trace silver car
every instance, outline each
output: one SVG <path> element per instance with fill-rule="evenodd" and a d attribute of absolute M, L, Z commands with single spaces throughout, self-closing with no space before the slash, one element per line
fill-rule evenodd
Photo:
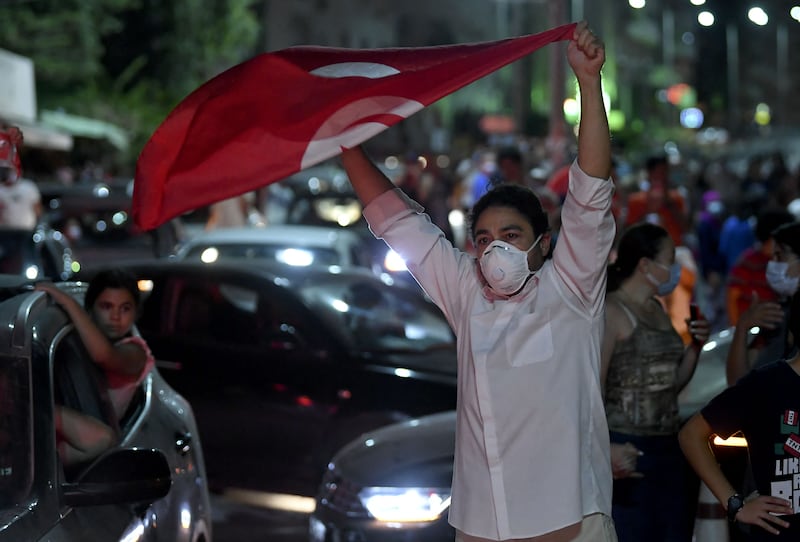
<path fill-rule="evenodd" d="M 73 467 L 63 466 L 57 454 L 53 404 L 64 404 L 112 424 L 108 403 L 98 379 L 97 370 L 67 315 L 42 292 L 33 291 L 22 277 L 0 276 L 0 541 L 152 541 L 211 542 L 210 504 L 201 446 L 192 409 L 186 401 L 165 383 L 155 368 L 146 376 L 125 416 L 119 422 L 121 441 L 88 464 Z M 79 298 L 84 294 L 85 284 L 69 283 L 60 286 Z"/>

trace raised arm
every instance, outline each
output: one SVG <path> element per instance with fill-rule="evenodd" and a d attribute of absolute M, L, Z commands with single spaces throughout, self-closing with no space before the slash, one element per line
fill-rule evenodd
<path fill-rule="evenodd" d="M 757 295 L 754 291 L 752 304 L 739 316 L 726 360 L 726 376 L 729 387 L 734 385 L 737 381 L 751 370 L 759 349 L 749 346 L 750 329 L 757 326 L 762 329 L 767 330 L 775 329 L 785 317 L 780 304 L 770 301 L 760 301 Z"/>
<path fill-rule="evenodd" d="M 599 178 L 609 178 L 611 170 L 611 148 L 609 128 L 603 99 L 600 73 L 605 60 L 605 50 L 602 41 L 590 31 L 585 21 L 579 23 L 576 27 L 573 39 L 569 44 L 567 53 L 568 61 L 576 76 L 580 90 L 581 108 L 581 116 L 578 140 L 578 162 L 582 170 L 591 176 Z"/>
<path fill-rule="evenodd" d="M 579 147 L 577 160 L 570 169 L 569 189 L 561 210 L 561 228 L 552 260 L 557 273 L 567 289 L 580 299 L 582 309 L 593 315 L 598 315 L 604 305 L 605 287 L 605 272 L 608 258 L 615 236 L 615 227 L 611 209 L 613 185 L 610 180 L 611 162 L 610 134 L 602 97 L 600 74 L 605 58 L 603 43 L 589 29 L 584 21 L 576 25 L 573 38 L 568 47 L 567 57 L 579 83 L 582 107 L 578 141 Z"/>
<path fill-rule="evenodd" d="M 370 159 L 366 154 L 361 146 L 350 149 L 343 149 L 342 154 L 342 163 L 348 175 L 350 181 L 358 197 L 364 206 L 368 205 L 372 200 L 385 192 L 393 189 L 394 185 Z"/>

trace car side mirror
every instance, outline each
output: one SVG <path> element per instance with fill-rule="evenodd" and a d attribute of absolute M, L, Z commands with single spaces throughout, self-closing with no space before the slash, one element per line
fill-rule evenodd
<path fill-rule="evenodd" d="M 79 475 L 74 483 L 65 483 L 61 486 L 65 503 L 70 506 L 89 506 L 126 503 L 151 503 L 164 496 L 169 492 L 172 483 L 170 467 L 164 454 L 160 450 L 122 449 L 109 452 L 93 463 Z"/>

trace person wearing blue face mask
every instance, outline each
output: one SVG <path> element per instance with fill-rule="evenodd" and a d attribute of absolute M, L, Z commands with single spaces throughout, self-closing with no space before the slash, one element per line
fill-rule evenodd
<path fill-rule="evenodd" d="M 678 394 L 692 377 L 703 345 L 710 333 L 709 324 L 704 318 L 688 322 L 692 342 L 686 347 L 657 296 L 666 296 L 677 286 L 682 268 L 675 260 L 675 247 L 667 231 L 659 225 L 643 223 L 631 227 L 621 236 L 616 260 L 608 268 L 605 326 L 601 354 L 601 380 L 610 435 L 612 464 L 615 476 L 612 514 L 620 542 L 691 542 L 694 509 L 688 496 L 692 494 L 686 475 L 690 472 L 679 447 L 677 436 L 680 427 Z"/>
<path fill-rule="evenodd" d="M 726 362 L 727 383 L 731 386 L 753 369 L 793 355 L 797 349 L 796 339 L 788 331 L 787 323 L 796 310 L 790 308 L 792 299 L 796 297 L 800 280 L 800 222 L 791 222 L 779 226 L 770 234 L 773 241 L 772 259 L 768 261 L 765 273 L 766 282 L 777 296 L 777 300 L 761 300 L 756 297 L 737 323 Z M 759 334 L 751 341 L 750 332 L 752 327 L 758 327 Z"/>

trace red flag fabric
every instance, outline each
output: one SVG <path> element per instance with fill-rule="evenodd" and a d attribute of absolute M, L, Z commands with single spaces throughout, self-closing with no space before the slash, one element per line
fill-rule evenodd
<path fill-rule="evenodd" d="M 339 154 L 342 147 L 354 147 L 446 95 L 550 43 L 571 38 L 575 26 L 574 22 L 537 34 L 488 42 L 417 48 L 359 49 L 301 46 L 259 55 L 218 75 L 187 96 L 158 127 L 139 155 L 134 184 L 132 212 L 137 227 L 151 229 L 182 213 L 258 188 Z"/>

